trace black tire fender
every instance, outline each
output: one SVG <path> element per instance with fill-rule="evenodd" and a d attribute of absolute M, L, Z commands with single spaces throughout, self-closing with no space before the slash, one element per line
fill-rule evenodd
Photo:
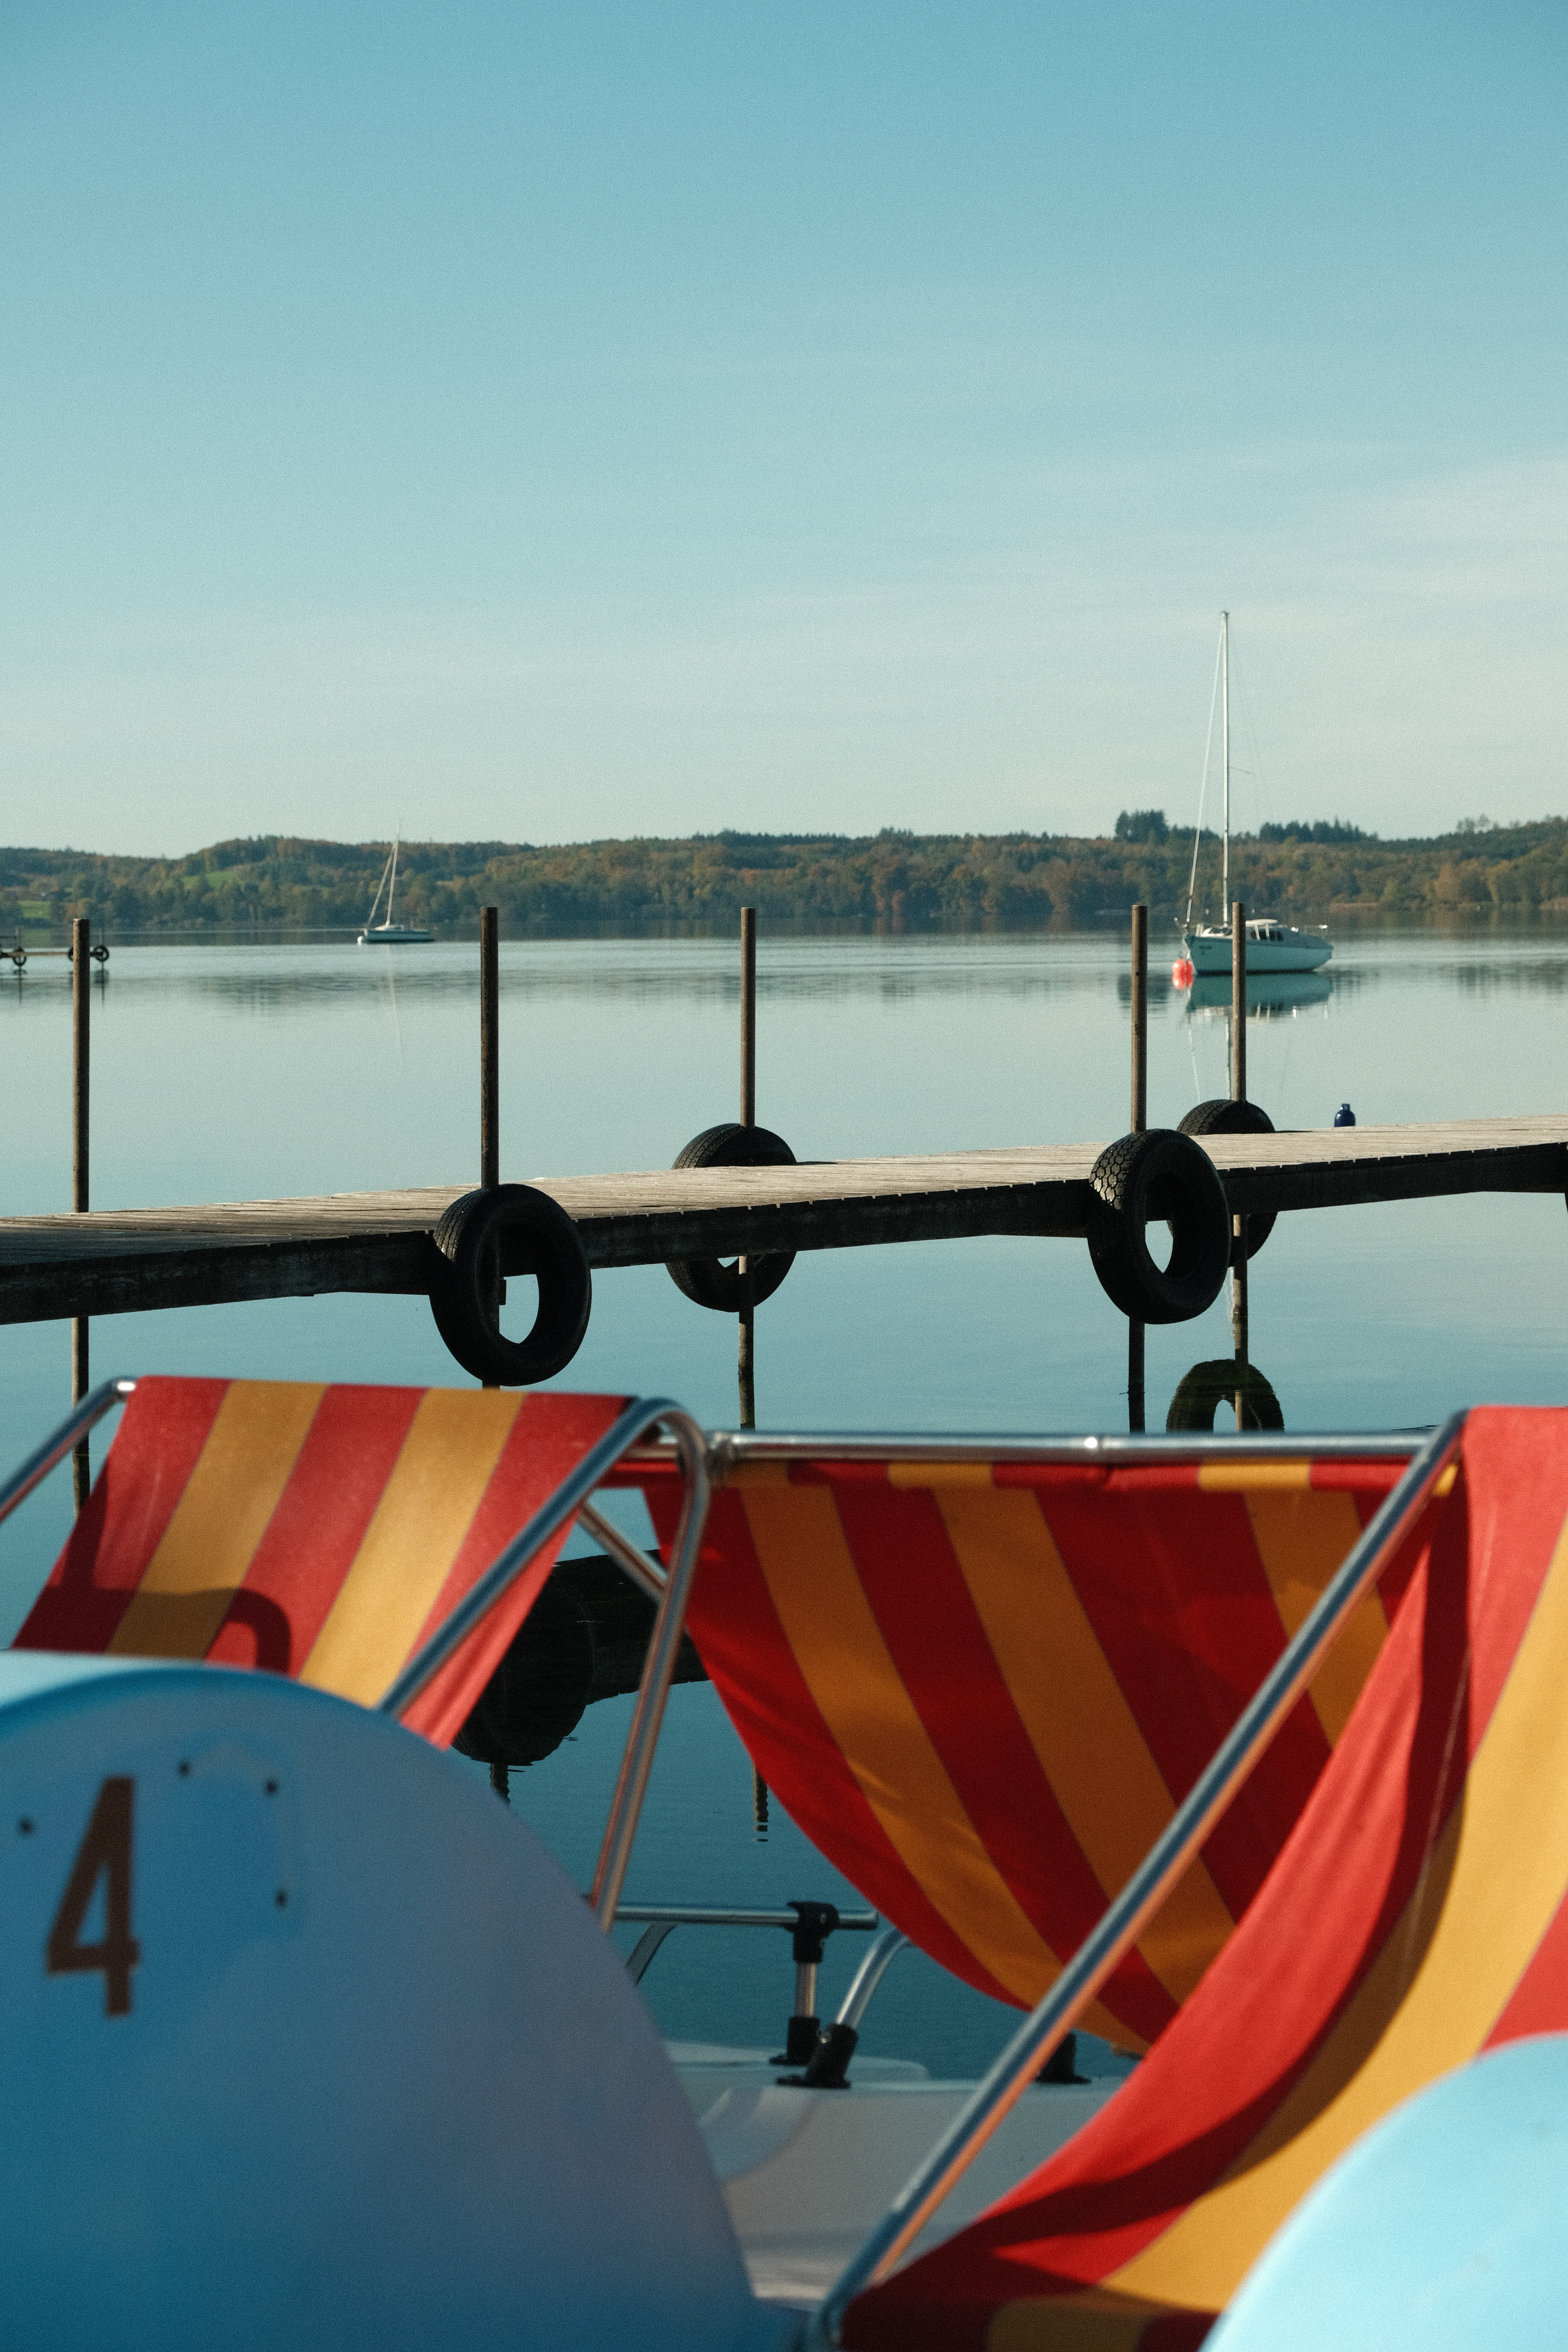
<path fill-rule="evenodd" d="M 702 1131 L 682 1148 L 672 1165 L 677 1168 L 794 1166 L 796 1157 L 784 1139 L 767 1129 L 726 1121 Z M 741 1289 L 738 1264 L 712 1257 L 668 1261 L 667 1270 L 681 1294 L 700 1307 L 734 1316 L 741 1310 Z M 761 1304 L 779 1288 L 794 1264 L 794 1252 L 762 1252 L 751 1262 L 754 1304 Z"/>
<path fill-rule="evenodd" d="M 1179 1132 L 1196 1138 L 1213 1134 L 1256 1134 L 1275 1132 L 1272 1121 L 1265 1111 L 1253 1102 L 1223 1097 L 1207 1099 L 1192 1108 L 1180 1122 Z M 1248 1214 L 1245 1219 L 1243 1241 L 1247 1259 L 1258 1255 L 1271 1232 L 1279 1212 L 1266 1211 Z"/>
<path fill-rule="evenodd" d="M 429 1288 L 433 1315 L 443 1340 L 458 1363 L 475 1378 L 500 1385 L 530 1385 L 556 1375 L 574 1356 L 587 1329 L 592 1303 L 591 1274 L 580 1234 L 572 1218 L 550 1196 L 531 1187 L 512 1184 L 462 1194 L 446 1212 L 433 1235 L 439 1260 Z M 500 1328 L 497 1306 L 500 1280 L 510 1274 L 531 1274 L 537 1279 L 539 1298 L 535 1321 L 526 1339 L 513 1342 Z"/>
<path fill-rule="evenodd" d="M 1150 1324 L 1188 1320 L 1205 1312 L 1220 1292 L 1230 1260 L 1231 1220 L 1222 1183 L 1211 1160 L 1198 1143 L 1174 1130 L 1153 1129 L 1124 1136 L 1101 1152 L 1090 1174 L 1087 1234 L 1094 1270 L 1108 1296 L 1126 1316 Z M 1158 1220 L 1169 1223 L 1173 1245 L 1169 1267 L 1160 1268 L 1149 1251 L 1144 1226 Z"/>
<path fill-rule="evenodd" d="M 1222 1359 L 1194 1365 L 1180 1381 L 1166 1417 L 1166 1431 L 1213 1431 L 1217 1407 L 1242 1396 L 1242 1428 L 1261 1431 L 1283 1431 L 1283 1411 L 1268 1380 L 1256 1367 L 1237 1364 L 1234 1359 Z"/>

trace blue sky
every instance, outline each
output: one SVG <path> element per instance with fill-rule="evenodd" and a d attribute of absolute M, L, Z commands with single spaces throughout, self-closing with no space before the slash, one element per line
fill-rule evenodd
<path fill-rule="evenodd" d="M 563 839 L 699 829 L 1106 829 L 1126 804 L 1193 815 L 1220 604 L 1235 615 L 1240 819 L 1342 813 L 1387 834 L 1568 808 L 1567 13 L 1560 5 L 18 5 L 0 12 L 0 828 L 7 841 L 175 853 L 233 833 Z"/>

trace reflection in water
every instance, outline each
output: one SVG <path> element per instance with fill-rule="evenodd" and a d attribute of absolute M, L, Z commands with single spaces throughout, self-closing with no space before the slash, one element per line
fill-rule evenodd
<path fill-rule="evenodd" d="M 1244 1430 L 1282 1431 L 1285 1424 L 1281 1407 L 1270 1382 L 1258 1368 L 1228 1357 L 1194 1364 L 1180 1381 L 1167 1414 L 1166 1431 L 1213 1431 L 1219 1407 L 1239 1408 L 1237 1427 Z"/>
<path fill-rule="evenodd" d="M 1248 975 L 1246 984 L 1247 1011 L 1249 1016 L 1265 1020 L 1300 1007 L 1326 1003 L 1343 976 L 1319 971 L 1290 973 Z M 1229 1014 L 1232 1003 L 1232 984 L 1229 975 L 1200 975 L 1192 982 L 1188 995 L 1190 1012 Z"/>
<path fill-rule="evenodd" d="M 377 992 L 390 1012 L 398 1063 L 402 1065 L 404 1058 L 403 1038 L 398 1015 L 396 974 L 389 966 L 384 972 L 379 975 Z"/>
<path fill-rule="evenodd" d="M 887 942 L 787 944 L 768 939 L 760 950 L 763 986 L 774 1003 L 869 1003 L 900 1011 L 934 1000 L 1029 1001 L 1068 995 L 1085 1000 L 1102 996 L 1106 980 L 1104 950 L 1099 941 L 1069 942 L 1042 937 L 989 950 L 968 940 L 921 940 L 886 961 Z M 503 941 L 499 982 L 502 997 L 589 1004 L 619 1002 L 739 1007 L 741 979 L 719 944 L 664 943 L 657 954 L 637 941 L 549 942 Z M 269 1013 L 305 1012 L 363 1001 L 369 985 L 388 976 L 349 949 L 247 948 L 223 967 L 210 949 L 123 950 L 140 993 Z M 466 1000 L 478 989 L 478 960 L 473 946 L 437 947 L 398 972 L 405 1006 Z M 1170 990 L 1151 976 L 1151 1003 L 1163 1004 Z"/>

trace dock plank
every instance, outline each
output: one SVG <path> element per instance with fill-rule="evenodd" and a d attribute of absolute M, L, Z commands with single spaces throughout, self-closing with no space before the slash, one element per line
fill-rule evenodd
<path fill-rule="evenodd" d="M 665 1170 L 523 1180 L 552 1195 L 578 1223 L 591 1265 L 604 1269 L 693 1256 L 877 1245 L 996 1234 L 1082 1237 L 1089 1176 L 1103 1140 L 749 1169 Z M 446 1207 L 469 1186 L 453 1184 L 308 1198 L 0 1219 L 0 1323 L 339 1291 L 422 1293 L 429 1287 L 434 1229 Z M 1235 1211 L 1295 1211 L 1478 1192 L 1568 1192 L 1568 1114 L 1204 1139 Z"/>

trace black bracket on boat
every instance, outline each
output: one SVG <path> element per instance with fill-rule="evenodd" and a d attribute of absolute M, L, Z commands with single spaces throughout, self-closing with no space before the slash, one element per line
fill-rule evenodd
<path fill-rule="evenodd" d="M 834 1904 L 791 1899 L 786 1907 L 796 1915 L 792 1940 L 795 1974 L 795 2011 L 788 2021 L 785 2049 L 770 2063 L 793 2066 L 808 2066 L 817 2052 L 822 2029 L 816 2011 L 817 1971 L 825 1954 L 826 1940 L 839 1925 L 840 1914 Z"/>

